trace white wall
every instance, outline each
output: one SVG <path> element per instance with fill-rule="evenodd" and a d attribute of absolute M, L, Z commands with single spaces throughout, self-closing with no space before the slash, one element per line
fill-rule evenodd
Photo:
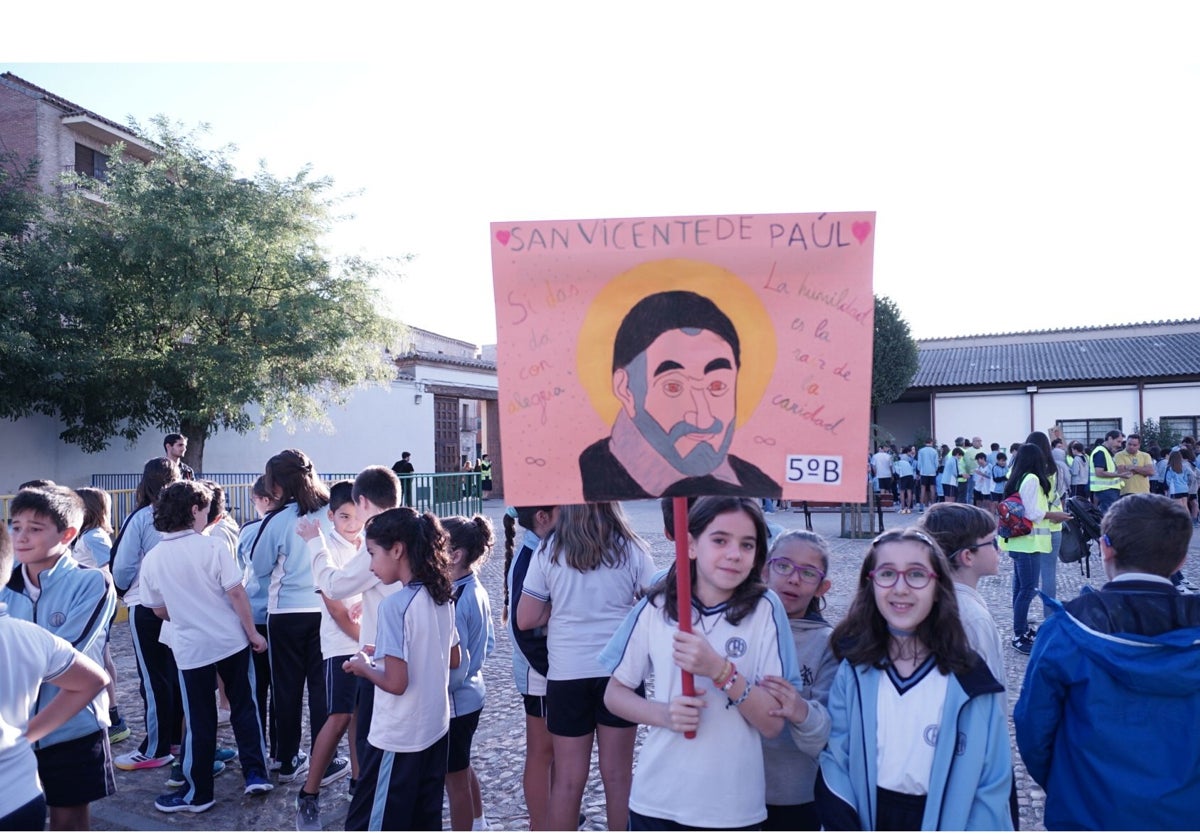
<path fill-rule="evenodd" d="M 1147 386 L 1144 391 L 1143 400 L 1144 417 L 1159 421 L 1162 416 L 1193 416 L 1200 415 L 1200 385 L 1185 384 L 1183 385 L 1167 385 Z"/>
<path fill-rule="evenodd" d="M 1029 404 L 1027 394 L 1022 391 L 992 392 L 936 395 L 933 405 L 935 422 L 934 431 L 938 443 L 952 444 L 956 437 L 981 437 L 985 448 L 993 442 L 999 443 L 1006 450 L 1012 441 L 1022 441 L 1029 432 Z"/>
<path fill-rule="evenodd" d="M 1138 402 L 1136 386 L 1114 386 L 1106 387 L 1061 389 L 1053 390 L 1042 389 L 1035 396 L 1035 428 L 1045 432 L 1059 420 L 1113 418 L 1119 418 L 1119 428 L 1129 431 L 1137 420 Z"/>
<path fill-rule="evenodd" d="M 434 470 L 434 395 L 425 393 L 419 405 L 413 400 L 419 386 L 409 381 L 395 381 L 390 388 L 376 387 L 355 390 L 344 405 L 331 407 L 327 414 L 332 430 L 298 426 L 293 433 L 274 426 L 262 440 L 259 430 L 242 436 L 228 431 L 216 433 L 206 441 L 204 465 L 208 472 L 259 472 L 268 458 L 284 448 L 299 448 L 309 455 L 320 473 L 355 473 L 368 464 L 392 465 L 405 449 L 413 454 L 412 461 L 418 472 Z M 148 432 L 132 446 L 117 438 L 104 452 L 88 454 L 58 439 L 60 425 L 50 418 L 42 416 L 0 423 L 0 494 L 13 493 L 20 482 L 37 477 L 49 478 L 72 487 L 86 485 L 93 473 L 139 473 L 146 460 L 162 455 L 162 431 Z"/>

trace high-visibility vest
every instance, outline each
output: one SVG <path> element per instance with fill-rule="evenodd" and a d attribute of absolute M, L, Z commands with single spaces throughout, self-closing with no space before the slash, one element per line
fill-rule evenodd
<path fill-rule="evenodd" d="M 1044 517 L 1039 521 L 1033 522 L 1033 528 L 1031 533 L 1024 536 L 1007 539 L 1001 538 L 1001 546 L 1003 550 L 1029 554 L 1038 553 L 1050 553 L 1052 549 L 1052 543 L 1050 527 L 1050 521 Z M 1048 512 L 1051 508 L 1049 497 L 1042 489 L 1040 481 L 1037 481 L 1037 493 L 1040 506 Z M 1023 476 L 1017 486 L 1019 491 L 1020 486 L 1031 474 Z"/>
<path fill-rule="evenodd" d="M 1092 468 L 1089 488 L 1091 492 L 1099 492 L 1107 490 L 1118 489 L 1123 485 L 1123 480 L 1119 478 L 1101 477 L 1096 474 L 1096 470 Z M 1094 464 L 1094 457 L 1096 453 L 1103 453 L 1105 461 L 1104 471 L 1115 473 L 1116 467 L 1113 457 L 1107 447 L 1102 444 L 1091 452 L 1091 463 Z"/>
<path fill-rule="evenodd" d="M 492 466 L 489 461 L 488 463 L 481 463 L 480 468 L 480 476 L 481 480 L 490 480 L 492 473 Z"/>

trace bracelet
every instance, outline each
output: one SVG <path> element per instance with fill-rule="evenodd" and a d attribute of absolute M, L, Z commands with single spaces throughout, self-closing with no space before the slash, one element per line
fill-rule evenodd
<path fill-rule="evenodd" d="M 728 691 L 734 684 L 739 673 L 735 665 L 731 661 L 731 671 L 728 677 L 716 687 L 723 692 Z"/>
<path fill-rule="evenodd" d="M 748 697 L 752 687 L 749 680 L 747 680 L 745 690 L 739 698 L 735 701 L 731 700 L 727 700 L 727 708 L 740 706 Z"/>
<path fill-rule="evenodd" d="M 734 666 L 730 660 L 726 659 L 723 663 L 723 667 L 719 672 L 717 677 L 713 679 L 714 685 L 720 689 L 729 679 Z"/>

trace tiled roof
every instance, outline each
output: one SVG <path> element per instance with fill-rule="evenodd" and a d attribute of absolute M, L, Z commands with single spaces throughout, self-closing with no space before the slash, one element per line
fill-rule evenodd
<path fill-rule="evenodd" d="M 476 358 L 463 357 L 444 354 L 419 351 L 413 351 L 395 357 L 394 362 L 399 366 L 420 362 L 446 365 L 457 367 L 475 369 L 486 371 L 496 371 L 497 368 L 495 362 Z"/>
<path fill-rule="evenodd" d="M 0 78 L 38 94 L 50 104 L 64 111 L 64 116 L 86 116 L 135 137 L 139 136 L 133 129 L 109 119 L 69 101 L 45 89 L 31 83 L 10 72 L 4 72 Z"/>
<path fill-rule="evenodd" d="M 1023 385 L 1059 382 L 1105 382 L 1136 379 L 1200 377 L 1200 321 L 1179 321 L 1143 324 L 919 341 L 919 369 L 910 387 L 921 388 L 993 385 Z"/>

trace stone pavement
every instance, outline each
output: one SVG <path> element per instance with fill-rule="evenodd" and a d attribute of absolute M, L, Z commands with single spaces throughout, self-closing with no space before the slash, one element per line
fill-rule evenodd
<path fill-rule="evenodd" d="M 483 506 L 495 525 L 497 545 L 480 573 L 491 598 L 497 638 L 496 650 L 483 667 L 489 694 L 474 742 L 473 765 L 480 779 L 487 818 L 493 830 L 527 830 L 528 824 L 521 788 L 524 744 L 524 713 L 511 675 L 511 645 L 506 629 L 499 626 L 503 593 L 503 500 L 490 500 Z M 164 792 L 168 769 L 117 772 L 117 794 L 92 805 L 93 828 L 100 830 L 293 830 L 298 782 L 278 786 L 269 796 L 251 799 L 243 796 L 241 775 L 235 760 L 215 784 L 217 806 L 202 814 L 162 814 L 153 808 L 153 798 Z M 830 540 L 834 560 L 825 616 L 834 624 L 845 612 L 868 541 L 840 539 L 839 514 L 832 512 L 813 513 L 814 528 Z M 119 676 L 119 704 L 135 735 L 114 747 L 114 754 L 133 750 L 144 733 L 130 634 L 126 624 L 114 627 L 112 649 Z M 630 502 L 624 506 L 637 531 L 650 543 L 659 567 L 672 563 L 674 547 L 663 535 L 659 502 Z M 1002 563 L 1001 575 L 982 580 L 980 588 L 1006 640 L 1011 637 L 1011 564 Z M 1027 775 L 1013 741 L 1022 830 L 1042 830 L 1043 792 Z M 593 753 L 593 772 L 584 796 L 585 831 L 606 829 L 603 791 Z M 322 790 L 323 820 L 327 830 L 341 830 L 348 801 L 345 778 Z M 1006 654 L 1010 710 L 1017 698 L 1028 658 L 1008 647 Z M 1059 597 L 1071 597 L 1086 581 L 1078 565 L 1059 565 Z M 784 528 L 803 528 L 802 514 L 783 511 L 767 515 L 769 523 Z M 1185 569 L 1190 579 L 1200 581 L 1200 540 L 1194 540 Z M 887 528 L 916 523 L 917 515 L 884 514 Z M 1098 586 L 1105 580 L 1097 559 L 1092 564 L 1091 582 Z M 219 729 L 220 745 L 235 746 L 228 726 Z M 1030 608 L 1031 621 L 1041 621 L 1040 600 Z"/>

